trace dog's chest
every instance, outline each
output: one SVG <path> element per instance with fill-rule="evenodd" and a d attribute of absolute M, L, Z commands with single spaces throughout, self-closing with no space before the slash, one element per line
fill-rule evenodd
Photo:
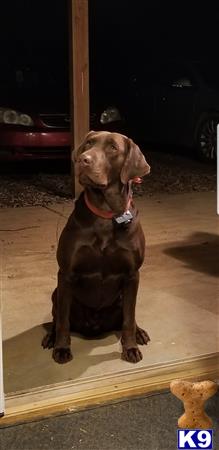
<path fill-rule="evenodd" d="M 109 253 L 110 248 L 115 250 L 115 241 L 113 241 L 113 237 L 112 234 L 108 235 L 109 236 L 99 234 L 95 234 L 93 243 L 93 247 L 96 251 L 102 255 L 105 253 L 105 254 Z M 108 248 L 108 252 L 107 250 Z"/>
<path fill-rule="evenodd" d="M 98 273 L 102 274 L 102 276 L 106 276 L 109 274 L 122 274 L 134 269 L 135 263 L 135 255 L 133 250 L 127 245 L 122 244 L 121 240 L 117 240 L 113 233 L 101 234 L 93 234 L 92 240 L 88 243 L 84 243 L 78 248 L 76 257 L 74 259 L 74 271 L 81 274 Z"/>

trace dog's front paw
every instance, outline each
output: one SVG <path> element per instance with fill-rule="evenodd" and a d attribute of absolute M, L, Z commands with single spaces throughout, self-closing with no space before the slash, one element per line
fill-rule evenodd
<path fill-rule="evenodd" d="M 44 349 L 48 348 L 49 349 L 53 348 L 54 347 L 55 339 L 55 335 L 52 331 L 51 333 L 47 333 L 44 337 L 41 344 Z"/>
<path fill-rule="evenodd" d="M 137 344 L 142 345 L 147 345 L 147 344 L 150 340 L 150 338 L 146 331 L 143 329 L 137 326 L 136 329 L 136 340 Z"/>
<path fill-rule="evenodd" d="M 53 353 L 53 358 L 55 361 L 56 362 L 60 364 L 64 364 L 72 360 L 73 359 L 73 355 L 72 355 L 70 347 L 65 347 L 67 348 L 54 348 Z"/>
<path fill-rule="evenodd" d="M 127 361 L 132 363 L 136 363 L 142 360 L 143 357 L 141 351 L 137 348 L 139 347 L 127 348 L 123 347 L 122 355 L 122 359 L 126 360 Z"/>

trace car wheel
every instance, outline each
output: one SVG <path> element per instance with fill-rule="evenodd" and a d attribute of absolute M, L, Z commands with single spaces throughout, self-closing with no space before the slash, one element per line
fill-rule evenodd
<path fill-rule="evenodd" d="M 197 134 L 197 139 L 196 143 L 197 151 L 199 156 L 202 160 L 211 162 L 216 161 L 217 153 L 217 125 L 219 122 L 219 114 L 210 114 L 203 118 L 199 124 Z"/>

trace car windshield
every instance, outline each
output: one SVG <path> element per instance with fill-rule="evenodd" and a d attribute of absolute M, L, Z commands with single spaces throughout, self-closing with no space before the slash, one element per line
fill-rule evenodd
<path fill-rule="evenodd" d="M 60 72 L 50 71 L 46 68 L 41 70 L 36 70 L 28 66 L 10 69 L 4 76 L 3 70 L 0 76 L 0 105 L 6 104 L 17 105 L 43 103 L 49 104 L 56 103 L 60 100 L 61 103 L 67 103 L 68 99 L 68 89 L 69 85 L 67 75 L 66 77 Z"/>

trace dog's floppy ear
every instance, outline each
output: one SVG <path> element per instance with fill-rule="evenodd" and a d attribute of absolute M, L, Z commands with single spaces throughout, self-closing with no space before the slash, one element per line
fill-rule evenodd
<path fill-rule="evenodd" d="M 73 150 L 72 155 L 72 160 L 75 161 L 76 161 L 79 156 L 83 150 L 84 145 L 88 138 L 92 136 L 92 135 L 96 132 L 92 130 L 88 132 L 81 143 L 78 148 Z"/>
<path fill-rule="evenodd" d="M 128 183 L 127 182 L 135 177 L 141 177 L 147 174 L 149 174 L 150 170 L 150 167 L 146 161 L 145 157 L 144 156 L 137 145 L 130 139 L 127 139 L 127 155 L 123 166 L 120 174 L 121 182 L 124 184 Z"/>

